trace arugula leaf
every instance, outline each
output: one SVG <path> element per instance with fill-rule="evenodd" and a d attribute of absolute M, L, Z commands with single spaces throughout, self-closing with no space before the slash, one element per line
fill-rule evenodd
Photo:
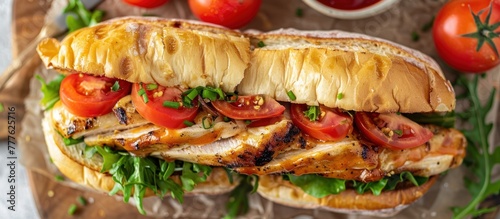
<path fill-rule="evenodd" d="M 144 158 L 133 156 L 127 153 L 113 151 L 108 147 L 94 146 L 95 150 L 103 157 L 103 167 L 101 172 L 109 172 L 115 182 L 114 188 L 108 194 L 113 195 L 121 191 L 124 202 L 128 202 L 130 197 L 134 198 L 137 204 L 138 211 L 142 214 L 146 214 L 142 202 L 145 194 L 148 189 L 154 192 L 157 196 L 162 197 L 166 195 L 169 190 L 172 197 L 181 203 L 183 202 L 184 191 L 192 191 L 195 185 L 201 182 L 205 182 L 212 171 L 211 167 L 182 161 L 174 162 L 166 162 L 165 160 L 152 157 L 148 157 Z M 178 168 L 180 172 L 181 186 L 170 178 Z M 89 154 L 92 154 L 91 149 L 85 149 L 89 150 Z"/>
<path fill-rule="evenodd" d="M 231 191 L 228 202 L 226 203 L 226 207 L 227 213 L 224 217 L 224 219 L 229 219 L 236 218 L 236 216 L 246 214 L 249 209 L 249 205 L 248 196 L 250 193 L 254 193 L 257 189 L 258 181 L 258 177 L 254 175 L 239 175 L 241 179 L 239 184 L 236 188 Z M 253 180 L 254 185 L 251 184 Z"/>
<path fill-rule="evenodd" d="M 476 216 L 492 211 L 495 208 L 480 208 L 479 204 L 489 196 L 500 193 L 500 180 L 492 180 L 492 173 L 494 166 L 500 164 L 500 145 L 492 149 L 488 142 L 488 137 L 491 133 L 493 124 L 487 122 L 486 118 L 493 104 L 496 89 L 492 90 L 484 106 L 480 101 L 477 91 L 479 76 L 475 75 L 471 81 L 465 75 L 460 75 L 457 80 L 456 85 L 465 89 L 464 94 L 456 98 L 464 98 L 471 106 L 462 112 L 458 112 L 457 115 L 472 126 L 470 129 L 462 130 L 468 142 L 467 153 L 464 162 L 470 171 L 472 176 L 464 179 L 465 185 L 469 192 L 473 198 L 466 206 L 452 208 L 454 214 L 454 218 L 464 218 L 469 215 Z"/>
<path fill-rule="evenodd" d="M 89 146 L 86 145 L 84 151 L 85 158 L 89 159 L 92 158 L 97 151 L 97 147 L 93 147 Z"/>
<path fill-rule="evenodd" d="M 101 169 L 100 172 L 105 172 L 111 169 L 114 164 L 119 160 L 120 160 L 121 155 L 113 152 L 108 149 L 105 148 L 107 147 L 94 146 L 96 151 L 103 157 L 103 164 Z"/>
<path fill-rule="evenodd" d="M 80 143 L 84 141 L 83 138 L 84 137 L 81 137 L 77 139 L 71 138 L 63 138 L 63 141 L 66 146 L 69 146 L 74 145 Z"/>
<path fill-rule="evenodd" d="M 318 120 L 321 112 L 319 106 L 308 106 L 307 110 L 303 112 L 305 116 L 309 118 L 310 121 L 314 121 Z"/>
<path fill-rule="evenodd" d="M 39 75 L 35 75 L 35 77 L 41 84 L 41 90 L 43 94 L 43 97 L 40 102 L 44 110 L 49 110 L 53 107 L 55 103 L 59 101 L 59 90 L 61 82 L 64 78 L 66 76 L 62 75 L 59 75 L 53 80 L 48 83 Z"/>
<path fill-rule="evenodd" d="M 100 10 L 95 10 L 92 12 L 86 9 L 82 2 L 79 0 L 69 0 L 68 5 L 64 8 L 63 13 L 68 14 L 66 18 L 66 23 L 70 33 L 78 29 L 89 26 L 93 26 L 101 21 L 103 16 L 104 16 L 104 12 Z"/>
<path fill-rule="evenodd" d="M 195 185 L 201 182 L 204 182 L 210 174 L 212 170 L 211 167 L 203 165 L 190 163 L 188 162 L 183 162 L 182 174 L 180 178 L 182 183 L 182 188 L 187 191 L 191 191 L 193 190 Z"/>
<path fill-rule="evenodd" d="M 314 174 L 310 174 L 298 176 L 290 174 L 285 175 L 291 183 L 299 187 L 308 194 L 317 198 L 322 198 L 328 195 L 333 194 L 338 194 L 341 192 L 346 190 L 346 181 L 344 180 L 331 178 L 327 178 Z"/>

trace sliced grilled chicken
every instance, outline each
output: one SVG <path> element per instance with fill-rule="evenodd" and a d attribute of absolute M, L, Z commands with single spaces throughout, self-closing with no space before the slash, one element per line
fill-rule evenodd
<path fill-rule="evenodd" d="M 269 162 L 278 155 L 289 150 L 304 147 L 304 142 L 300 134 L 300 130 L 292 124 L 291 120 L 286 119 L 271 125 L 251 128 L 233 137 L 221 140 L 205 145 L 187 145 L 153 153 L 152 156 L 159 156 L 169 160 L 182 160 L 206 165 L 234 167 L 263 165 Z"/>
<path fill-rule="evenodd" d="M 62 135 L 66 138 L 79 138 L 83 136 L 88 136 L 111 131 L 119 130 L 123 130 L 148 124 L 149 122 L 137 113 L 131 101 L 130 95 L 128 95 L 119 100 L 113 109 L 114 113 L 110 113 L 102 116 L 86 118 L 87 117 L 80 117 L 72 114 L 67 110 L 65 108 L 61 102 L 56 103 L 56 104 L 50 112 L 52 117 L 53 127 Z"/>
<path fill-rule="evenodd" d="M 447 129 L 434 126 L 425 126 L 433 131 L 434 136 L 428 143 L 411 149 L 401 150 L 393 150 L 380 147 L 363 144 L 363 140 L 353 135 L 340 142 L 328 142 L 314 143 L 306 139 L 308 145 L 314 145 L 310 148 L 304 149 L 297 149 L 281 154 L 267 164 L 259 167 L 246 167 L 236 168 L 235 170 L 241 173 L 263 175 L 278 173 L 292 173 L 297 175 L 317 173 L 330 178 L 352 179 L 367 182 L 380 180 L 385 176 L 400 173 L 404 171 L 409 171 L 420 176 L 429 176 L 438 174 L 445 171 L 450 168 L 460 165 L 465 155 L 466 140 L 461 133 L 454 129 Z"/>
<path fill-rule="evenodd" d="M 193 126 L 180 129 L 173 129 L 163 128 L 150 123 L 146 125 L 121 131 L 113 131 L 97 135 L 87 136 L 84 140 L 87 145 L 103 145 L 122 148 L 139 156 L 145 156 L 154 151 L 160 151 L 184 145 L 193 145 L 199 147 L 204 144 L 212 143 L 218 140 L 232 137 L 246 130 L 246 125 L 241 121 L 235 121 L 225 122 L 219 117 L 213 121 L 213 127 L 209 128 L 204 128 L 202 124 L 203 118 L 208 115 L 204 112 L 200 112 L 195 119 L 195 123 Z"/>

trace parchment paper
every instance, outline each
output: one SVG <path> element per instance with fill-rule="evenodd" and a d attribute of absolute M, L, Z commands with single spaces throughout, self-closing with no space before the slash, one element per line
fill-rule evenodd
<path fill-rule="evenodd" d="M 384 13 L 373 17 L 359 20 L 341 20 L 328 17 L 316 12 L 300 1 L 296 0 L 271 0 L 263 2 L 258 15 L 245 29 L 254 29 L 265 31 L 289 27 L 305 30 L 331 30 L 335 29 L 366 34 L 390 40 L 421 51 L 439 60 L 434 49 L 430 31 L 421 31 L 422 27 L 431 20 L 433 16 L 445 1 L 441 0 L 409 1 L 402 1 Z M 397 215 L 396 218 L 451 218 L 450 206 L 464 206 L 470 198 L 462 183 L 464 168 L 451 170 L 438 181 L 425 196 Z M 20 147 L 23 155 L 21 161 L 26 167 L 51 176 L 57 171 L 49 161 L 40 124 L 41 112 L 39 101 L 41 97 L 39 90 L 39 83 L 35 80 L 30 80 L 31 93 L 25 102 L 28 111 L 22 124 L 23 129 L 21 135 Z M 170 218 L 220 218 L 224 213 L 224 207 L 228 196 L 199 196 L 195 198 L 188 198 L 183 206 L 168 197 L 162 201 L 156 198 L 149 198 L 145 200 L 145 206 L 151 216 L 162 216 Z M 366 216 L 337 214 L 322 210 L 309 210 L 288 208 L 265 200 L 254 194 L 251 198 L 251 211 L 242 218 L 371 218 Z M 196 19 L 191 13 L 187 5 L 187 1 L 181 0 L 171 0 L 167 5 L 151 10 L 147 10 L 125 5 L 119 0 L 107 0 L 98 7 L 106 12 L 106 19 L 120 16 L 145 14 L 166 17 L 189 19 Z M 492 87 L 499 87 L 500 69 L 496 68 L 489 73 L 486 80 L 481 81 L 480 92 L 484 100 Z M 488 120 L 497 123 L 489 141 L 499 146 L 500 136 L 497 127 L 500 121 L 497 117 L 499 95 L 497 91 L 495 103 Z M 55 74 L 41 67 L 35 72 L 48 79 L 53 78 Z M 455 76 L 444 64 L 440 63 L 446 75 L 452 80 Z M 420 37 L 419 41 L 412 41 L 412 32 L 418 33 Z M 303 17 L 298 17 L 294 14 L 299 7 L 303 10 Z M 468 107 L 461 102 L 457 102 L 457 109 Z M 65 182 L 70 186 L 78 186 Z"/>

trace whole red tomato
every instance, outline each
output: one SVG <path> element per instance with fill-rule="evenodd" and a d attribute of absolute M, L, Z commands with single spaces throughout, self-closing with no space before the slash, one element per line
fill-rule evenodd
<path fill-rule="evenodd" d="M 250 22 L 254 18 L 258 11 L 260 7 L 262 0 L 189 0 L 189 5 L 192 12 L 196 16 L 203 21 L 221 25 L 230 28 L 238 28 L 242 27 Z"/>
<path fill-rule="evenodd" d="M 132 5 L 145 8 L 153 8 L 158 7 L 168 2 L 170 0 L 122 0 L 125 2 L 131 5 Z"/>
<path fill-rule="evenodd" d="M 500 63 L 498 51 L 498 45 L 500 45 L 500 39 L 498 36 L 499 29 L 497 24 L 500 22 L 500 0 L 453 0 L 446 3 L 436 15 L 433 27 L 433 37 L 436 48 L 441 58 L 454 69 L 464 72 L 471 73 L 481 73 L 494 67 Z"/>

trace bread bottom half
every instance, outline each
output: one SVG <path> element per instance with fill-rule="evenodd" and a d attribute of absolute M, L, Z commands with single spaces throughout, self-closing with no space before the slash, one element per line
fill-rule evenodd
<path fill-rule="evenodd" d="M 370 192 L 363 194 L 359 194 L 351 188 L 336 195 L 329 195 L 322 198 L 316 198 L 306 193 L 300 188 L 285 180 L 279 175 L 267 175 L 259 177 L 259 186 L 257 192 L 263 197 L 274 202 L 287 206 L 298 208 L 315 209 L 322 209 L 340 213 L 355 214 L 378 216 L 392 216 L 407 207 L 412 203 L 423 196 L 431 187 L 436 181 L 438 177 L 433 175 L 426 183 L 420 186 L 411 186 L 389 191 L 383 191 L 379 196 L 374 195 Z"/>

